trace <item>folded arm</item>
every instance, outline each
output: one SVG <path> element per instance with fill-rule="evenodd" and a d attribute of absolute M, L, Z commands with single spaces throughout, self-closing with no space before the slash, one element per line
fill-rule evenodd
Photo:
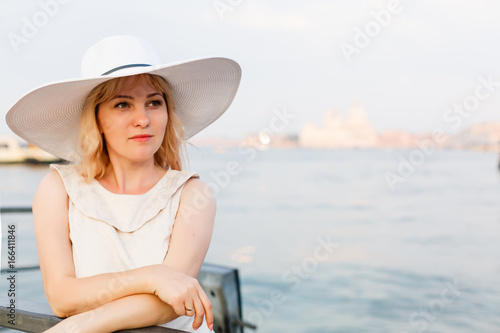
<path fill-rule="evenodd" d="M 120 299 L 107 303 L 95 309 L 77 314 L 66 319 L 45 332 L 48 333 L 65 333 L 70 332 L 87 333 L 101 333 L 112 332 L 120 330 L 158 325 L 168 322 L 178 317 L 171 306 L 161 301 L 158 297 L 148 294 L 139 294 L 124 297 Z"/>
<path fill-rule="evenodd" d="M 101 317 L 109 325 L 121 325 L 130 322 L 123 319 L 124 313 L 131 323 L 139 323 L 143 326 L 153 325 L 169 321 L 180 315 L 194 315 L 194 313 L 186 313 L 186 308 L 193 308 L 197 314 L 193 327 L 200 327 L 205 313 L 209 327 L 213 321 L 210 302 L 195 278 L 199 272 L 210 242 L 215 214 L 215 200 L 207 185 L 196 179 L 189 180 L 182 191 L 181 202 L 172 233 L 170 247 L 163 264 L 147 266 L 125 272 L 104 274 L 83 278 L 76 278 L 69 235 L 68 212 L 68 197 L 61 179 L 57 172 L 53 171 L 43 179 L 35 196 L 33 207 L 37 244 L 44 289 L 50 304 L 55 314 L 60 317 L 81 314 L 72 321 L 97 311 L 103 311 Z M 204 193 L 206 203 L 202 206 L 194 204 L 200 193 Z M 123 310 L 129 302 L 143 305 L 127 307 L 127 311 Z"/>

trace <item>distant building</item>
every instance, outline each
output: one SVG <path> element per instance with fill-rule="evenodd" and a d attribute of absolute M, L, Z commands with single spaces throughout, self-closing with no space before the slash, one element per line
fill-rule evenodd
<path fill-rule="evenodd" d="M 399 130 L 394 130 L 390 131 L 385 131 L 380 133 L 378 139 L 378 147 L 383 148 L 409 148 L 415 146 L 415 142 L 414 137 L 405 131 Z"/>
<path fill-rule="evenodd" d="M 42 163 L 51 163 L 61 161 L 59 158 L 39 148 L 20 140 L 14 136 L 6 136 L 2 135 L 0 138 L 0 164 L 9 163 L 33 163 L 37 164 Z"/>
<path fill-rule="evenodd" d="M 484 150 L 491 150 L 495 151 L 499 150 L 500 146 L 500 122 L 490 122 L 472 126 L 455 137 L 454 142 L 454 146 L 457 148 L 471 149 Z"/>
<path fill-rule="evenodd" d="M 324 117 L 324 126 L 316 126 L 315 124 L 308 122 L 304 125 L 299 135 L 299 142 L 302 147 L 315 148 L 372 148 L 377 146 L 378 142 L 377 134 L 375 130 L 368 121 L 364 110 L 359 104 L 355 103 L 349 110 L 344 121 L 335 111 L 326 111 Z"/>
<path fill-rule="evenodd" d="M 370 148 L 391 149 L 418 149 L 427 151 L 437 149 L 465 149 L 495 151 L 500 151 L 500 122 L 491 122 L 475 125 L 463 131 L 457 135 L 446 133 L 442 128 L 436 128 L 432 131 L 427 133 L 411 133 L 404 130 L 388 130 L 377 133 L 368 120 L 365 112 L 359 104 L 354 103 L 345 116 L 341 117 L 337 112 L 330 110 L 324 113 L 323 125 L 319 126 L 311 122 L 305 123 L 300 132 L 296 134 L 273 133 L 272 131 L 264 131 L 247 135 L 240 139 L 216 138 L 196 138 L 188 140 L 196 146 L 210 146 L 217 152 L 222 152 L 231 147 L 248 147 L 260 150 L 275 149 L 287 149 L 299 147 L 310 148 L 341 149 L 366 149 Z"/>

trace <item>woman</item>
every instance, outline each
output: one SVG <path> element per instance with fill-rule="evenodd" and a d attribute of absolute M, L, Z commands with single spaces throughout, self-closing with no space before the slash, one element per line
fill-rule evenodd
<path fill-rule="evenodd" d="M 196 280 L 210 242 L 215 214 L 215 199 L 207 185 L 193 172 L 181 171 L 182 143 L 217 119 L 231 103 L 237 90 L 241 75 L 240 67 L 233 61 L 223 58 L 210 58 L 162 66 L 158 56 L 149 44 L 133 36 L 115 36 L 102 40 L 87 51 L 82 62 L 82 78 L 44 86 L 27 94 L 14 105 L 7 115 L 7 122 L 13 131 L 31 143 L 57 156 L 75 163 L 68 165 L 53 165 L 50 172 L 41 182 L 34 198 L 33 211 L 36 238 L 43 284 L 48 301 L 57 317 L 69 317 L 47 332 L 110 332 L 122 329 L 164 324 L 169 327 L 185 330 L 212 331 L 213 319 L 210 301 Z"/>

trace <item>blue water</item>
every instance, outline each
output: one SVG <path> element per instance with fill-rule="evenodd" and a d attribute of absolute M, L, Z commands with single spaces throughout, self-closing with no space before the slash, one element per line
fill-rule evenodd
<path fill-rule="evenodd" d="M 498 154 L 460 151 L 437 151 L 418 160 L 413 151 L 345 150 L 275 150 L 231 149 L 223 153 L 215 153 L 208 149 L 189 148 L 190 168 L 197 171 L 217 191 L 218 209 L 214 235 L 206 261 L 239 267 L 245 319 L 257 323 L 259 332 L 500 332 L 500 173 L 498 167 Z M 29 205 L 38 182 L 47 171 L 47 167 L 0 166 L 0 198 L 2 206 Z M 37 263 L 36 250 L 30 216 L 3 214 L 2 220 L 3 231 L 9 222 L 18 226 L 19 266 Z M 17 288 L 21 298 L 45 302 L 38 270 L 20 274 Z M 400 177 L 393 190 L 387 183 L 387 172 Z M 2 275 L 0 294 L 6 296 L 6 282 Z M 410 169 L 402 170 L 402 159 Z"/>

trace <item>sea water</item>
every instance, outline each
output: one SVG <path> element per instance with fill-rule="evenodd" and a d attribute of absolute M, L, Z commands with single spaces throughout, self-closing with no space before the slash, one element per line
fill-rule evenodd
<path fill-rule="evenodd" d="M 201 179 L 210 184 L 217 196 L 218 208 L 213 240 L 205 261 L 237 267 L 240 275 L 244 319 L 258 325 L 258 332 L 500 332 L 500 178 L 498 154 L 466 151 L 435 151 L 428 155 L 410 150 L 314 150 L 296 149 L 282 150 L 230 149 L 216 152 L 205 148 L 189 148 L 189 168 L 199 172 Z M 7 165 L 0 167 L 0 202 L 2 206 L 30 206 L 37 184 L 48 171 L 48 166 Z M 18 267 L 37 265 L 37 255 L 30 214 L 2 214 L 2 268 L 6 267 L 6 226 L 15 224 L 17 229 Z M 19 273 L 16 287 L 19 298 L 46 303 L 38 269 Z M 4 272 L 0 284 L 0 294 L 6 297 L 9 285 Z"/>

